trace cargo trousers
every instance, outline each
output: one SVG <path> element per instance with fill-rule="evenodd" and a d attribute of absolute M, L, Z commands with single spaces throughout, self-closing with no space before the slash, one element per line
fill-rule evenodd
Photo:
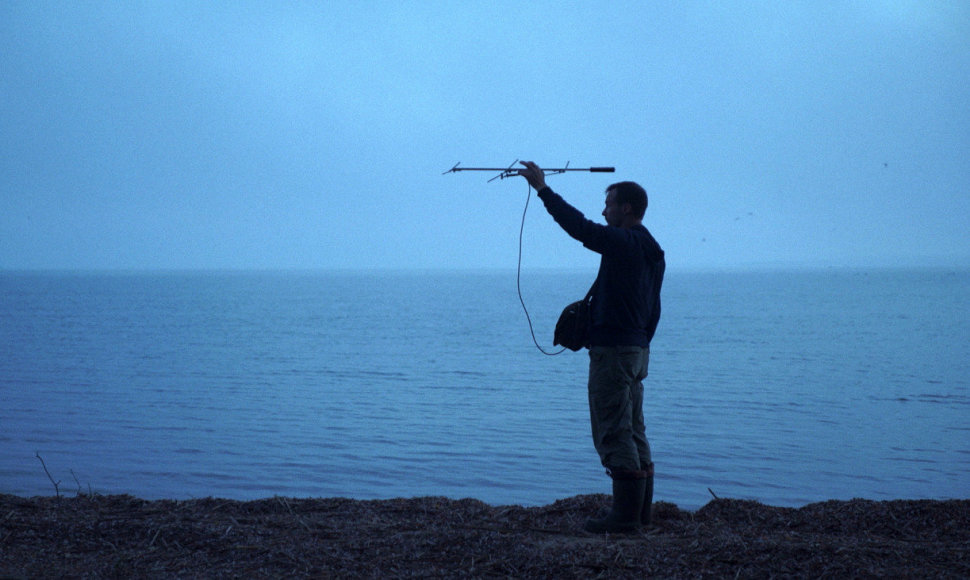
<path fill-rule="evenodd" d="M 642 381 L 647 376 L 649 360 L 649 347 L 627 346 L 593 346 L 588 349 L 590 359 L 588 389 L 592 434 L 594 445 L 604 467 L 613 475 L 643 470 L 652 462 L 649 444 L 645 434 L 644 418 L 642 409 L 644 394 Z"/>

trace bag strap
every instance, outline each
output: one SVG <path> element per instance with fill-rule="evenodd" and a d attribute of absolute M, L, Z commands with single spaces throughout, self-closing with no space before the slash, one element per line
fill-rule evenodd
<path fill-rule="evenodd" d="M 597 283 L 598 279 L 598 277 L 594 281 L 589 290 L 586 294 L 585 298 L 582 300 L 587 303 L 590 299 L 593 293 Z"/>

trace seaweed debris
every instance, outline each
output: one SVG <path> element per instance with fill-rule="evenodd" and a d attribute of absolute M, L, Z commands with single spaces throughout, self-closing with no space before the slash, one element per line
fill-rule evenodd
<path fill-rule="evenodd" d="M 608 506 L 608 495 L 575 496 L 543 507 L 494 506 L 472 499 L 455 500 L 439 497 L 381 500 L 271 498 L 245 502 L 217 498 L 149 501 L 125 495 L 27 498 L 0 494 L 0 577 L 259 577 L 449 578 L 453 577 L 580 578 L 676 578 L 857 577 L 970 578 L 970 500 L 827 501 L 798 508 L 773 507 L 746 500 L 716 499 L 692 513 L 668 503 L 655 503 L 654 526 L 629 536 L 592 535 L 581 531 L 584 520 Z"/>

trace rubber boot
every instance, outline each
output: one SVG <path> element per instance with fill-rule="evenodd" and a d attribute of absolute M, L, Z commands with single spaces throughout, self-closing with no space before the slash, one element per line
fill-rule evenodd
<path fill-rule="evenodd" d="M 652 522 L 652 505 L 654 485 L 654 463 L 649 463 L 644 469 L 645 477 L 644 481 L 645 483 L 644 487 L 643 502 L 641 510 L 640 522 L 643 527 L 650 526 Z"/>
<path fill-rule="evenodd" d="M 642 472 L 633 472 L 636 476 L 624 477 L 613 477 L 613 502 L 611 510 L 604 519 L 589 519 L 584 526 L 585 531 L 595 533 L 627 533 L 634 532 L 639 528 L 646 481 L 642 476 Z"/>

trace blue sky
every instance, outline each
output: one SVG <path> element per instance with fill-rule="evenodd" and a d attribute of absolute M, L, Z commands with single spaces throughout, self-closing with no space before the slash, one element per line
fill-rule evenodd
<path fill-rule="evenodd" d="M 485 173 L 440 174 L 455 164 L 493 166 L 527 158 L 546 166 L 615 165 L 617 173 L 550 176 L 548 183 L 593 219 L 601 220 L 604 187 L 615 180 L 638 180 L 651 194 L 645 222 L 664 247 L 671 267 L 970 265 L 970 3 L 899 0 L 883 2 L 662 2 L 560 3 L 538 2 L 0 2 L 0 269 L 343 268 L 514 268 L 526 186 L 523 179 L 488 182 Z M 559 231 L 534 197 L 525 223 L 524 267 L 593 268 L 597 258 Z"/>

